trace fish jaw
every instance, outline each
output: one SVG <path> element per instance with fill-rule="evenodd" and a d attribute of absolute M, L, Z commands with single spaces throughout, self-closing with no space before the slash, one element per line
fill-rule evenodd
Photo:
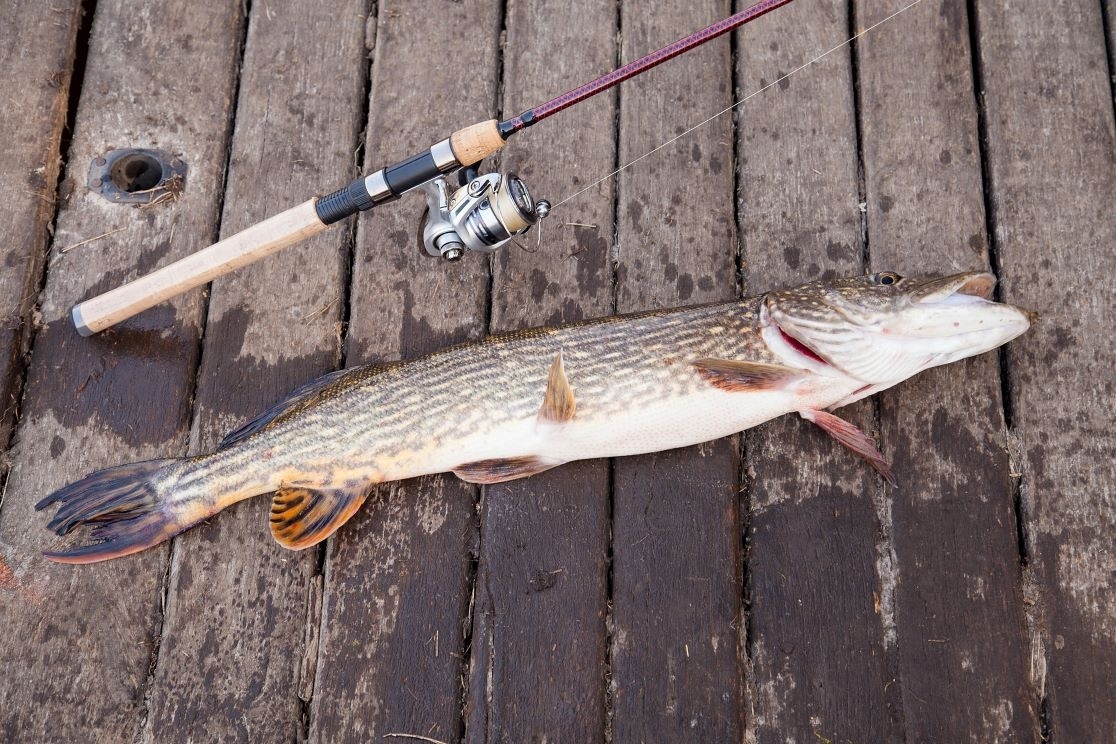
<path fill-rule="evenodd" d="M 820 284 L 811 292 L 811 285 L 789 293 L 771 293 L 763 305 L 768 321 L 794 345 L 799 346 L 825 364 L 869 385 L 890 386 L 926 369 L 990 351 L 1020 335 L 1029 328 L 1030 319 L 1024 310 L 988 299 L 996 279 L 990 274 L 978 272 L 931 279 L 905 279 L 889 274 L 859 277 L 835 288 Z M 880 276 L 895 278 L 886 285 L 878 284 Z"/>

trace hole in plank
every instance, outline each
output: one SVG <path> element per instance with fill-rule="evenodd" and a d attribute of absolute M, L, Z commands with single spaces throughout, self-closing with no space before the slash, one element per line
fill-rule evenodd
<path fill-rule="evenodd" d="M 141 153 L 134 153 L 123 157 L 116 161 L 110 171 L 110 179 L 121 191 L 132 193 L 150 190 L 158 185 L 163 179 L 163 166 L 157 159 L 149 155 Z"/>

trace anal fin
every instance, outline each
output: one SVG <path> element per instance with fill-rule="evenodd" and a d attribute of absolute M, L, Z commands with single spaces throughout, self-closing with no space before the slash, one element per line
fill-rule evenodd
<path fill-rule="evenodd" d="M 332 489 L 314 490 L 297 487 L 284 487 L 276 493 L 273 499 L 270 517 L 270 526 L 273 537 L 284 547 L 297 550 L 312 546 L 328 538 L 358 510 L 368 495 L 368 489 Z"/>
<path fill-rule="evenodd" d="M 897 482 L 885 457 L 879 451 L 870 437 L 853 424 L 833 414 L 821 410 L 808 409 L 799 412 L 802 417 L 819 426 L 841 444 L 864 459 L 893 487 L 897 486 Z"/>
<path fill-rule="evenodd" d="M 526 477 L 541 473 L 563 463 L 556 461 L 546 461 L 533 455 L 508 458 L 494 458 L 462 464 L 453 469 L 454 474 L 465 481 L 478 484 L 494 484 Z"/>
<path fill-rule="evenodd" d="M 750 392 L 779 389 L 804 374 L 804 370 L 774 364 L 726 359 L 712 358 L 702 358 L 691 363 L 702 378 L 716 388 L 729 392 Z"/>

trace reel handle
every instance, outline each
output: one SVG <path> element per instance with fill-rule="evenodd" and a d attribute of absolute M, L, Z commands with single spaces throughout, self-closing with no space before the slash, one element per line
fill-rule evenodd
<path fill-rule="evenodd" d="M 75 327 L 82 336 L 89 336 L 135 315 L 178 294 L 207 283 L 220 276 L 324 231 L 329 226 L 320 220 L 315 207 L 318 198 L 313 198 L 131 282 L 75 305 L 71 312 Z"/>

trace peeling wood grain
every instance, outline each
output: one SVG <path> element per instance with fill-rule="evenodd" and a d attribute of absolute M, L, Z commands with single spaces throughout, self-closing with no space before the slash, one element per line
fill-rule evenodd
<path fill-rule="evenodd" d="M 0 13 L 0 97 L 6 113 L 0 119 L 0 142 L 4 143 L 5 178 L 0 179 L 0 214 L 7 233 L 0 270 L 0 446 L 6 446 L 18 411 L 18 396 L 23 374 L 21 362 L 33 330 L 32 313 L 50 239 L 51 222 L 56 210 L 57 187 L 63 155 L 59 150 L 67 114 L 77 35 L 80 27 L 81 4 L 75 0 L 51 5 L 34 0 L 19 0 L 3 4 Z"/>
<path fill-rule="evenodd" d="M 998 353 L 931 370 L 880 395 L 882 451 L 891 458 L 901 485 L 892 493 L 895 549 L 901 577 L 896 597 L 900 672 L 907 736 L 916 740 L 1003 742 L 1037 740 L 1039 703 L 1026 684 L 1027 647 L 1009 465 L 1005 449 Z M 864 38 L 858 45 L 868 227 L 873 268 L 914 275 L 988 269 L 979 144 L 967 21 L 963 4 L 945 0 L 919 7 L 906 22 Z M 857 22 L 868 26 L 885 16 L 885 9 L 860 1 Z"/>
<path fill-rule="evenodd" d="M 785 417 L 747 432 L 745 442 L 750 508 L 746 538 L 749 612 L 749 738 L 758 742 L 835 740 L 892 741 L 903 736 L 896 688 L 888 684 L 894 676 L 894 649 L 888 642 L 890 599 L 894 591 L 888 505 L 875 474 L 821 433 L 799 420 Z M 743 260 L 749 293 L 823 277 L 863 271 L 852 67 L 846 50 L 753 99 L 741 112 L 739 141 Z M 737 64 L 740 95 L 748 94 L 849 37 L 845 3 L 812 0 L 780 9 L 778 24 L 752 24 L 741 33 Z M 871 403 L 863 402 L 841 410 L 841 415 L 868 431 L 873 430 Z"/>
<path fill-rule="evenodd" d="M 267 528 L 267 496 L 236 507 L 180 537 L 174 546 L 162 643 L 150 694 L 146 740 L 293 740 L 300 733 L 302 710 L 297 662 L 301 657 L 307 619 L 319 611 L 305 605 L 318 564 L 318 550 L 293 553 L 276 544 Z M 363 123 L 363 26 L 364 0 L 350 0 L 326 16 L 298 2 L 271 1 L 253 6 L 244 53 L 221 232 L 223 238 L 312 195 L 329 190 L 353 170 L 352 157 Z M 349 231 L 341 227 L 218 280 L 213 285 L 196 397 L 191 453 L 210 452 L 224 435 L 304 383 L 339 366 L 341 349 L 338 331 L 347 288 Z M 333 75 L 339 64 L 355 74 Z"/>
<path fill-rule="evenodd" d="M 1116 728 L 1116 695 L 1110 681 L 1116 676 L 1116 552 L 1116 447 L 1111 424 L 1116 356 L 1109 340 L 1115 317 L 1109 277 L 1116 275 L 1116 224 L 1111 207 L 1116 201 L 1116 130 L 1100 8 L 1097 2 L 1078 1 L 1030 8 L 1028 13 L 1010 12 L 999 3 L 977 2 L 977 26 L 983 75 L 994 226 L 1005 299 L 1039 312 L 1040 320 L 1025 338 L 1009 347 L 1007 372 L 1021 459 L 1023 509 L 1036 581 L 1052 735 L 1059 741 L 1099 741 L 1111 739 Z"/>
<path fill-rule="evenodd" d="M 612 734 L 616 741 L 740 741 L 743 729 L 743 678 L 738 649 L 741 602 L 738 438 L 733 437 L 683 449 L 615 460 L 613 467 L 613 616 L 611 665 L 613 697 Z M 617 274 L 618 313 L 732 299 L 736 290 L 736 258 L 732 118 L 725 115 L 621 174 L 618 186 Z M 628 83 L 621 91 L 621 163 L 630 161 L 733 102 L 730 40 L 723 38 Z M 633 59 L 670 41 L 681 29 L 698 28 L 731 12 L 730 3 L 718 0 L 666 6 L 652 15 L 632 3 L 624 4 L 622 59 Z"/>
<path fill-rule="evenodd" d="M 483 496 L 466 741 L 597 741 L 604 737 L 608 518 L 608 464 L 600 460 L 570 464 L 528 479 L 485 487 Z M 491 327 L 492 332 L 606 315 L 612 312 L 610 250 L 612 230 L 612 184 L 608 181 L 560 208 L 544 224 L 542 250 L 533 254 L 511 246 L 494 260 Z M 615 57 L 615 8 L 590 0 L 564 3 L 542 14 L 536 4 L 514 0 L 507 7 L 507 41 L 504 56 L 504 113 L 518 112 L 614 65 Z M 520 173 L 536 195 L 559 200 L 597 172 L 605 172 L 616 153 L 611 128 L 589 124 L 612 121 L 615 100 L 606 94 L 572 109 L 564 122 L 521 135 L 526 145 L 530 137 L 545 137 L 545 147 L 508 148 L 503 155 L 503 168 Z M 559 226 L 567 218 L 596 227 Z"/>
<path fill-rule="evenodd" d="M 660 617 L 677 619 L 678 586 L 698 574 L 629 561 L 660 539 L 624 536 L 623 493 L 636 490 L 618 461 L 615 574 L 647 600 L 645 626 L 620 621 L 611 637 L 620 696 L 609 720 L 602 667 L 608 630 L 588 607 L 600 607 L 599 577 L 608 525 L 593 508 L 606 487 L 595 465 L 564 467 L 485 505 L 485 520 L 502 531 L 479 552 L 474 489 L 447 476 L 385 486 L 327 548 L 326 573 L 307 580 L 306 557 L 273 552 L 255 504 L 242 505 L 181 540 L 157 674 L 150 679 L 166 551 L 90 568 L 50 567 L 37 554 L 50 540 L 29 505 L 47 491 L 101 465 L 186 451 L 201 292 L 136 318 L 125 331 L 82 341 L 63 318 L 71 303 L 215 239 L 241 3 L 131 4 L 100 0 L 70 171 L 57 190 L 62 209 L 20 426 L 0 518 L 0 618 L 11 641 L 0 652 L 0 741 L 143 740 L 144 680 L 156 679 L 147 740 L 190 731 L 286 739 L 370 741 L 391 733 L 444 741 L 526 738 L 534 729 L 593 740 L 645 727 L 650 741 L 660 732 L 622 696 L 636 656 L 681 708 L 706 690 L 685 665 L 704 651 L 687 638 L 654 648 L 633 642 Z M 880 399 L 881 439 L 905 490 L 885 493 L 866 469 L 811 428 L 788 417 L 746 436 L 748 528 L 745 740 L 1029 739 L 1040 694 L 1042 726 L 1059 742 L 1113 738 L 1113 574 L 1114 450 L 1105 413 L 1110 407 L 1113 241 L 1112 0 L 1027 8 L 973 0 L 987 122 L 993 265 L 1002 267 L 1004 296 L 1042 312 L 1040 324 L 1007 352 L 1003 381 L 1012 418 L 1010 469 L 1022 473 L 1020 549 L 1011 541 L 994 365 L 977 359 L 908 383 Z M 866 222 L 874 266 L 906 270 L 980 267 L 986 251 L 966 63 L 965 2 L 928 0 L 858 42 Z M 862 266 L 848 52 L 844 49 L 752 100 L 738 113 L 743 264 L 750 292 Z M 693 241 L 732 197 L 720 190 L 680 220 L 668 186 L 619 203 L 619 243 L 612 245 L 612 188 L 638 188 L 635 170 L 559 209 L 543 226 L 543 256 L 515 249 L 497 264 L 492 312 L 501 328 L 609 312 L 610 257 L 620 259 L 617 305 L 671 304 L 711 290 L 669 253 L 718 262 L 715 246 Z M 376 56 L 366 166 L 379 167 L 497 110 L 501 3 L 386 0 L 366 23 L 344 24 Z M 417 197 L 360 219 L 348 363 L 413 355 L 485 333 L 488 265 L 482 258 L 442 267 L 416 255 Z M 202 447 L 227 427 L 337 359 L 325 336 L 347 312 L 345 297 L 296 298 L 330 268 L 309 245 L 302 266 L 273 274 L 268 262 L 248 269 L 269 287 L 243 287 L 257 308 L 291 294 L 290 318 L 242 314 L 219 284 L 206 341 L 209 349 L 252 350 L 226 366 L 207 352 L 190 446 Z M 508 88 L 506 108 L 529 105 L 613 66 L 621 14 L 626 59 L 640 50 L 637 34 L 661 22 L 632 2 L 514 3 L 506 31 L 508 79 L 542 81 Z M 264 60 L 284 78 L 267 89 L 246 70 L 240 93 L 268 101 L 259 124 L 303 117 L 311 136 L 274 134 L 233 154 L 224 230 L 289 205 L 248 198 L 291 187 L 295 199 L 343 183 L 351 173 L 339 163 L 314 176 L 293 152 L 339 130 L 284 88 L 311 59 L 291 53 Z M 643 130 L 685 123 L 619 115 L 640 103 L 635 82 L 517 137 L 502 156 L 541 195 L 557 200 L 610 169 L 614 151 L 584 133 L 602 127 L 634 150 Z M 41 71 L 38 90 L 8 76 L 35 111 L 1 121 L 54 157 L 67 84 L 41 55 L 67 64 L 76 4 L 14 2 L 0 10 L 0 58 Z M 799 0 L 738 35 L 736 67 L 742 96 L 849 36 L 844 3 Z M 188 154 L 192 167 L 184 202 L 138 212 L 97 203 L 81 186 L 89 158 L 111 145 L 150 143 Z M 34 216 L 29 240 L 12 217 L 0 298 L 22 313 L 36 298 L 20 289 L 47 245 L 54 196 L 15 177 L 0 212 Z M 697 491 L 713 500 L 726 481 L 684 479 L 685 471 L 732 457 L 717 446 L 698 448 L 701 466 L 683 451 L 652 456 L 635 472 L 665 492 Z M 702 506 L 677 526 L 686 535 L 730 523 L 730 514 Z M 284 19 L 272 0 L 252 4 L 256 35 Z M 291 170 L 248 184 L 255 158 L 290 162 Z M 685 500 L 646 499 L 647 519 L 665 522 Z M 318 91 L 359 89 L 359 76 L 348 64 Z M 322 356 L 305 355 L 270 329 L 281 323 Z M 655 264 L 634 265 L 643 235 L 659 247 Z M 470 617 L 471 553 L 480 560 L 476 615 Z M 882 8 L 858 1 L 855 26 L 863 29 Z M 231 628 L 259 612 L 239 651 Z M 184 694 L 172 679 L 179 670 L 204 680 Z M 674 0 L 656 7 L 665 17 L 698 11 Z M 1021 601 L 1008 573 L 1027 560 Z M 1020 640 L 1018 601 L 1035 621 Z M 251 687 L 259 680 L 278 697 L 264 702 Z M 850 414 L 870 429 L 871 403 Z M 652 73 L 668 81 L 683 57 Z M 685 90 L 679 107 L 712 92 Z M 719 558 L 738 546 L 700 546 Z M 207 581 L 226 599 L 205 603 Z M 202 542 L 225 561 L 200 559 Z M 670 100 L 669 82 L 648 92 Z"/>
<path fill-rule="evenodd" d="M 123 226 L 111 239 L 53 261 L 41 300 L 45 327 L 38 335 L 28 376 L 26 408 L 18 431 L 0 522 L 0 551 L 19 581 L 34 585 L 43 603 L 33 608 L 22 602 L 0 602 L 0 622 L 20 643 L 3 645 L 0 690 L 5 703 L 0 738 L 25 741 L 131 740 L 143 715 L 143 689 L 158 633 L 166 548 L 110 563 L 78 567 L 45 563 L 38 552 L 50 544 L 44 517 L 31 510 L 38 498 L 100 466 L 184 453 L 200 323 L 200 292 L 194 292 L 137 317 L 117 329 L 86 340 L 75 333 L 67 314 L 72 303 L 207 244 L 213 236 L 226 152 L 225 126 L 230 110 L 242 18 L 237 2 L 201 15 L 192 3 L 173 0 L 149 6 L 103 0 L 98 5 L 70 157 L 72 163 L 58 217 L 54 249 Z M 113 146 L 157 147 L 180 154 L 191 165 L 189 185 L 179 200 L 146 211 L 109 203 L 78 184 L 85 179 L 79 166 Z"/>
<path fill-rule="evenodd" d="M 392 732 L 414 732 L 440 740 L 456 740 L 462 735 L 461 692 L 471 575 L 470 560 L 476 541 L 474 487 L 448 475 L 411 480 L 380 487 L 328 547 L 319 662 L 311 707 L 310 739 L 314 741 L 372 741 Z M 378 2 L 365 173 L 393 163 L 447 136 L 450 130 L 491 116 L 495 98 L 500 4 L 492 0 L 451 2 Z M 347 360 L 350 365 L 417 355 L 483 335 L 488 274 L 484 258 L 471 255 L 452 265 L 420 255 L 416 238 L 422 198 L 415 194 L 394 205 L 360 216 L 353 270 Z M 449 66 L 430 63 L 432 54 L 468 46 L 469 74 L 459 75 Z"/>

